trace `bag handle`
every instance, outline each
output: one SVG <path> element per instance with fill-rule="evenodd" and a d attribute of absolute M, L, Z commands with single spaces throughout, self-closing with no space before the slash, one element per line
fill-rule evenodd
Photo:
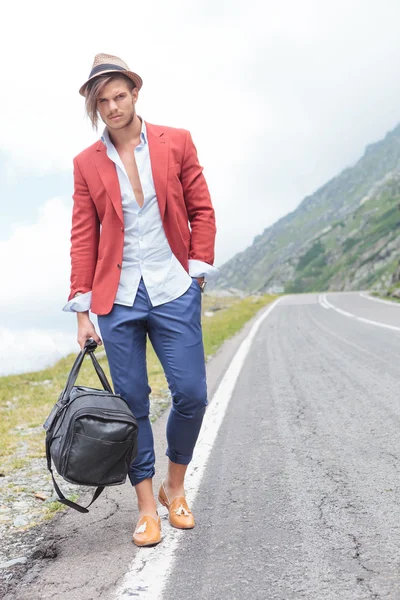
<path fill-rule="evenodd" d="M 46 436 L 46 450 L 47 466 L 52 478 L 53 484 L 57 494 L 59 502 L 82 513 L 87 513 L 90 511 L 88 509 L 93 503 L 101 494 L 104 490 L 106 486 L 99 486 L 97 487 L 89 504 L 85 507 L 82 506 L 66 498 L 60 489 L 54 477 L 53 471 L 51 465 L 50 444 L 49 446 L 48 436 Z"/>
<path fill-rule="evenodd" d="M 103 370 L 94 355 L 94 352 L 97 347 L 97 343 L 90 337 L 85 343 L 84 347 L 78 355 L 72 367 L 67 380 L 66 385 L 60 399 L 61 404 L 66 402 L 69 399 L 71 391 L 76 381 L 85 356 L 88 353 L 91 358 L 94 368 L 104 389 L 109 392 L 114 393 Z"/>

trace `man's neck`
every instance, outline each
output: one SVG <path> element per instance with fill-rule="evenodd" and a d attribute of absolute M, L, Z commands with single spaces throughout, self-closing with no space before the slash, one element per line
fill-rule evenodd
<path fill-rule="evenodd" d="M 135 114 L 133 121 L 126 127 L 119 130 L 115 130 L 107 128 L 110 138 L 112 142 L 115 147 L 132 146 L 130 145 L 137 146 L 140 142 L 140 138 L 142 123 L 139 117 Z"/>

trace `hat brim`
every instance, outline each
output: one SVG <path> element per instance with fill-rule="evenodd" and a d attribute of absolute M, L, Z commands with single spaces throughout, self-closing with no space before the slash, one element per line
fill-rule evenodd
<path fill-rule="evenodd" d="M 135 87 L 139 90 L 141 89 L 143 82 L 140 76 L 135 73 L 131 71 L 127 71 L 123 70 L 123 71 L 115 69 L 108 69 L 110 70 L 105 70 L 100 73 L 96 74 L 91 77 L 83 84 L 79 90 L 79 94 L 86 97 L 86 90 L 89 82 L 95 79 L 100 76 L 103 76 L 110 73 L 114 73 L 125 76 L 132 80 L 135 84 Z"/>

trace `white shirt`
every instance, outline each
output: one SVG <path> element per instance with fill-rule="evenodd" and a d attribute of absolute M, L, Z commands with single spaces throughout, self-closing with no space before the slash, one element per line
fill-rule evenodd
<path fill-rule="evenodd" d="M 152 305 L 156 306 L 173 300 L 185 293 L 190 285 L 193 277 L 212 276 L 219 272 L 216 268 L 200 260 L 189 260 L 189 275 L 171 251 L 162 223 L 152 175 L 149 149 L 145 122 L 142 120 L 140 143 L 134 150 L 137 167 L 144 198 L 143 207 L 139 206 L 135 198 L 129 178 L 117 151 L 110 138 L 106 127 L 101 138 L 106 147 L 108 157 L 115 163 L 121 192 L 121 197 L 124 220 L 124 242 L 122 268 L 115 303 L 127 306 L 133 305 L 142 276 Z M 67 312 L 77 312 L 89 310 L 91 302 L 91 291 L 70 300 L 62 309 Z"/>

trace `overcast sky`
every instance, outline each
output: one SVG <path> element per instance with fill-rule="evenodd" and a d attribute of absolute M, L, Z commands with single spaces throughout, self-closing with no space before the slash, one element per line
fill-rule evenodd
<path fill-rule="evenodd" d="M 366 145 L 379 139 L 400 122 L 400 49 L 399 38 L 400 4 L 399 0 L 283 0 L 275 1 L 169 0 L 104 2 L 88 0 L 57 3 L 40 0 L 14 3 L 2 8 L 0 115 L 0 184 L 1 188 L 0 259 L 2 282 L 0 301 L 0 342 L 17 331 L 45 330 L 63 330 L 74 333 L 74 318 L 60 312 L 69 288 L 69 232 L 71 208 L 71 168 L 73 156 L 97 138 L 84 116 L 84 102 L 77 89 L 87 79 L 95 53 L 104 52 L 121 56 L 145 81 L 137 105 L 138 113 L 150 122 L 185 128 L 191 130 L 215 205 L 218 231 L 216 251 L 217 267 L 252 243 L 253 238 L 278 219 L 294 209 L 303 198 L 360 157 Z"/>

